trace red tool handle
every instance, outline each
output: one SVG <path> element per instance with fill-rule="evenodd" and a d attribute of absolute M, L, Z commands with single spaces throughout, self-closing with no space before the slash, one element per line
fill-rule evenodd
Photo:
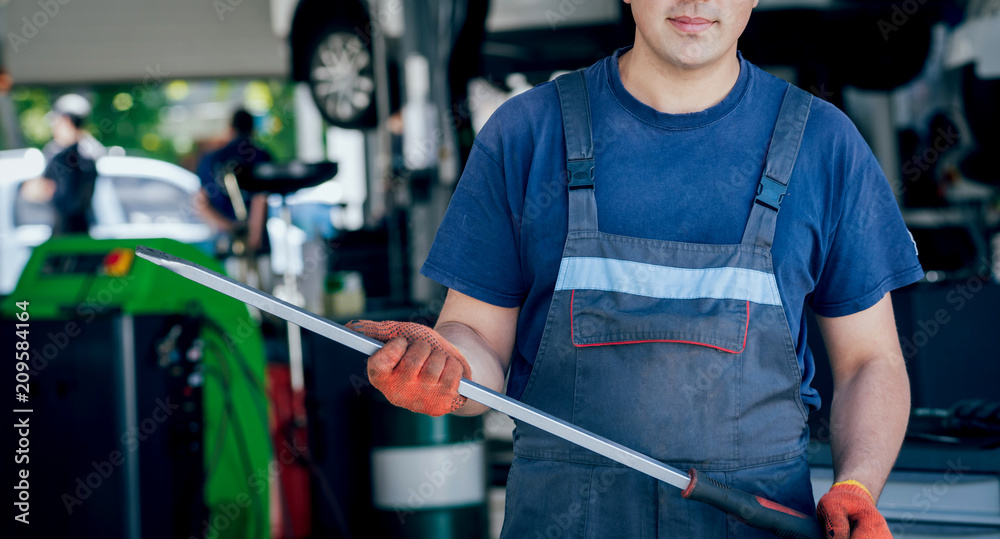
<path fill-rule="evenodd" d="M 712 505 L 718 508 L 750 526 L 768 531 L 783 539 L 824 539 L 825 535 L 818 521 L 814 518 L 764 498 L 741 491 L 720 483 L 708 477 L 699 476 L 697 470 L 691 468 L 688 473 L 690 477 L 690 484 L 682 492 L 682 497 Z"/>

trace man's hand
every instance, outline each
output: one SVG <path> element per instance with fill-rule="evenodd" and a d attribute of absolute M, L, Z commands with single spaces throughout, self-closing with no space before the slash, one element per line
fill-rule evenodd
<path fill-rule="evenodd" d="M 369 358 L 367 366 L 369 380 L 393 404 L 412 411 L 433 416 L 440 416 L 455 411 L 467 401 L 458 392 L 458 386 L 461 378 L 471 378 L 471 370 L 466 360 L 458 350 L 433 329 L 418 324 L 398 322 L 378 322 L 362 320 L 346 324 L 349 328 L 386 343 L 383 347 Z"/>
<path fill-rule="evenodd" d="M 829 539 L 893 539 L 885 519 L 878 511 L 871 495 L 866 488 L 856 481 L 845 481 L 833 485 L 829 492 L 820 499 L 817 510 L 818 517 Z"/>
<path fill-rule="evenodd" d="M 53 198 L 56 188 L 55 182 L 50 179 L 42 177 L 28 180 L 22 184 L 20 194 L 25 200 L 35 203 L 47 203 Z"/>

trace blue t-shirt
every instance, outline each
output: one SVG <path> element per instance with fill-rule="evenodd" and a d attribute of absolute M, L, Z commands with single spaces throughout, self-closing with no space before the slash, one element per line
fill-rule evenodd
<path fill-rule="evenodd" d="M 271 161 L 272 157 L 266 150 L 257 145 L 247 135 L 238 135 L 223 147 L 203 157 L 197 168 L 197 172 L 210 206 L 231 221 L 236 221 L 236 213 L 224 180 L 226 173 L 234 173 L 239 184 L 241 178 L 252 175 L 252 166 Z M 257 253 L 264 254 L 272 252 L 269 237 L 265 227 Z M 252 195 L 246 191 L 240 190 L 245 208 L 250 211 Z"/>
<path fill-rule="evenodd" d="M 228 173 L 233 173 L 238 179 L 246 175 L 252 174 L 252 167 L 257 164 L 272 161 L 271 155 L 264 149 L 257 145 L 248 137 L 244 135 L 238 135 L 225 146 L 203 157 L 197 168 L 197 174 L 211 206 L 221 214 L 230 220 L 236 220 L 235 211 L 224 182 L 224 176 Z M 248 210 L 251 197 L 249 193 L 241 192 L 244 199 L 244 203 Z"/>
<path fill-rule="evenodd" d="M 595 145 L 595 193 L 601 232 L 644 238 L 711 244 L 739 244 L 752 206 L 773 128 L 788 83 L 768 74 L 739 57 L 741 75 L 724 101 L 703 111 L 687 114 L 663 114 L 635 99 L 622 85 L 617 60 L 624 49 L 586 69 Z M 564 139 L 556 87 L 550 81 L 509 100 L 495 112 L 476 139 L 467 164 L 421 273 L 461 293 L 500 307 L 521 307 L 507 393 L 517 398 L 522 394 L 539 346 L 567 232 L 567 199 Z M 825 317 L 843 316 L 870 308 L 890 290 L 918 281 L 923 273 L 889 185 L 871 151 L 850 120 L 831 104 L 814 98 L 796 165 L 779 213 L 772 251 L 777 283 L 803 375 L 801 391 L 805 405 L 818 409 L 820 396 L 810 387 L 815 365 L 806 341 L 805 303 Z"/>

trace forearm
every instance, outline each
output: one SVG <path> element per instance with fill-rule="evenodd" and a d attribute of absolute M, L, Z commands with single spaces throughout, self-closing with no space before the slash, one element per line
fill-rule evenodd
<path fill-rule="evenodd" d="M 831 407 L 832 454 L 836 482 L 852 479 L 860 482 L 868 488 L 876 500 L 879 496 L 903 441 L 908 420 L 910 403 L 909 384 L 903 359 L 901 355 L 864 362 L 853 375 L 837 381 Z"/>
<path fill-rule="evenodd" d="M 226 218 L 211 206 L 207 198 L 201 190 L 194 196 L 194 206 L 200 217 L 214 230 L 228 233 L 232 228 L 232 221 Z"/>
<path fill-rule="evenodd" d="M 259 249 L 263 242 L 263 234 L 266 234 L 267 202 L 267 195 L 263 194 L 256 194 L 251 200 L 251 206 L 248 219 L 248 233 L 247 240 L 250 248 L 255 251 Z"/>
<path fill-rule="evenodd" d="M 435 328 L 438 332 L 456 347 L 464 356 L 470 367 L 472 375 L 472 381 L 499 392 L 503 390 L 506 371 L 507 358 L 503 358 L 490 347 L 486 339 L 470 327 L 460 322 L 450 321 L 439 323 Z M 457 415 L 469 416 L 482 414 L 490 408 L 469 399 L 463 406 L 454 412 Z"/>

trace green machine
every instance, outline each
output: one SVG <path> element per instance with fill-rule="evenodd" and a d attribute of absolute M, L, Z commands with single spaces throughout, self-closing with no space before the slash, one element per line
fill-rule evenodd
<path fill-rule="evenodd" d="M 35 249 L 14 292 L 0 302 L 0 346 L 20 351 L 18 374 L 29 386 L 19 417 L 30 422 L 30 445 L 23 462 L 15 464 L 29 473 L 26 506 L 32 520 L 23 537 L 200 538 L 263 538 L 269 536 L 269 484 L 279 473 L 273 468 L 264 377 L 265 353 L 259 324 L 243 304 L 133 257 L 138 243 L 169 252 L 219 271 L 219 263 L 197 248 L 168 239 L 96 240 L 85 237 L 54 238 Z"/>

